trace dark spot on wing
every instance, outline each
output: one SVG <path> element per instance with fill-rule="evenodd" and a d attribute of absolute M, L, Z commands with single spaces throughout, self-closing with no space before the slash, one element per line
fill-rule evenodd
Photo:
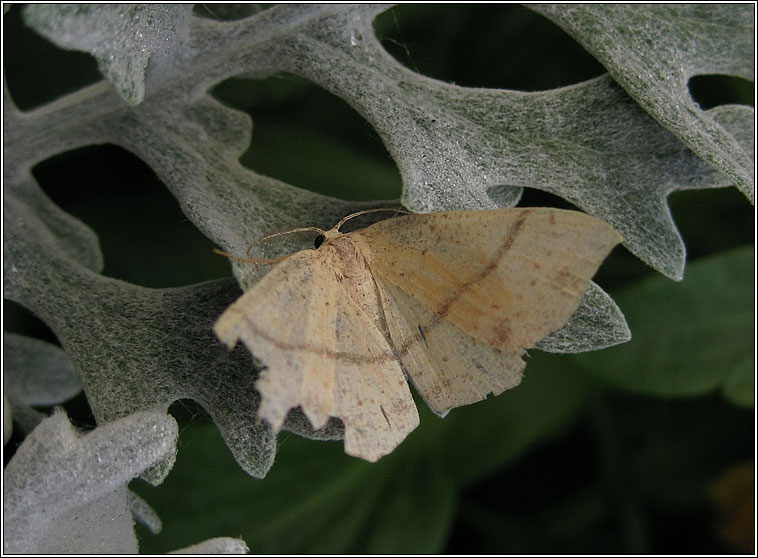
<path fill-rule="evenodd" d="M 381 412 L 385 419 L 391 430 L 392 428 L 392 426 L 389 419 L 387 414 L 382 405 L 380 405 L 380 408 Z"/>
<path fill-rule="evenodd" d="M 421 336 L 421 339 L 428 350 L 428 343 L 423 331 L 422 327 L 419 323 L 418 328 L 418 330 Z"/>

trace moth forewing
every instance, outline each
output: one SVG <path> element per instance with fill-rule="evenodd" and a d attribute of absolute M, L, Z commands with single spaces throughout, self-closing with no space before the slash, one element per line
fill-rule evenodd
<path fill-rule="evenodd" d="M 372 461 L 392 451 L 418 424 L 418 415 L 403 373 L 404 368 L 429 406 L 439 415 L 518 385 L 525 365 L 521 355 L 544 337 L 563 326 L 580 303 L 593 274 L 620 236 L 601 220 L 576 212 L 544 208 L 530 208 L 409 215 L 387 220 L 343 236 L 336 227 L 326 232 L 318 250 L 303 250 L 284 260 L 224 312 L 213 329 L 230 348 L 240 339 L 267 366 L 255 384 L 263 399 L 257 413 L 278 431 L 290 409 L 300 406 L 315 428 L 323 426 L 331 415 L 345 423 L 345 452 Z"/>

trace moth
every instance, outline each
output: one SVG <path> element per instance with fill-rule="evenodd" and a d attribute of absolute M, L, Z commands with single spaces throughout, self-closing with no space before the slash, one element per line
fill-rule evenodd
<path fill-rule="evenodd" d="M 546 336 L 564 325 L 579 305 L 598 266 L 621 238 L 606 222 L 579 212 L 547 208 L 515 208 L 511 209 L 410 214 L 381 221 L 366 228 L 343 234 L 340 226 L 362 212 L 348 216 L 328 231 L 309 226 L 322 240 L 318 248 L 302 250 L 280 259 L 270 272 L 224 311 L 213 327 L 217 337 L 231 349 L 240 339 L 265 366 L 255 383 L 262 399 L 257 413 L 278 433 L 289 411 L 299 406 L 314 428 L 323 428 L 331 416 L 341 420 L 345 427 L 344 452 L 373 462 L 392 451 L 420 422 L 408 381 L 436 414 L 443 416 L 451 409 L 479 401 L 519 385 L 525 365 L 522 354 Z M 242 261 L 260 261 L 229 256 Z"/>

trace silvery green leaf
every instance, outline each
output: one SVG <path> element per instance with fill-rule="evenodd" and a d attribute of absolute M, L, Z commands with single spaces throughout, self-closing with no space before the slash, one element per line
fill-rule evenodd
<path fill-rule="evenodd" d="M 167 55 L 174 48 L 173 41 L 181 42 L 191 6 L 152 4 L 32 4 L 24 12 L 26 23 L 59 46 L 91 53 L 96 58 L 102 75 L 111 82 L 118 93 L 129 105 L 137 105 L 143 100 L 145 92 L 145 79 L 149 62 L 154 72 L 161 71 Z"/>
<path fill-rule="evenodd" d="M 162 413 L 136 413 L 82 435 L 75 430 L 61 410 L 40 423 L 21 445 L 4 470 L 3 503 L 4 553 L 135 553 L 137 548 L 131 515 L 127 507 L 126 484 L 147 468 L 167 459 L 172 460 L 176 450 L 177 425 L 171 417 Z"/>
<path fill-rule="evenodd" d="M 3 370 L 3 381 L 5 393 L 14 403 L 26 405 L 52 405 L 66 401 L 81 391 L 81 384 L 77 373 L 68 355 L 58 347 L 46 342 L 7 332 L 3 336 L 4 363 Z"/>
<path fill-rule="evenodd" d="M 703 74 L 727 74 L 754 81 L 755 37 L 755 4 L 543 4 L 529 6 L 560 25 L 602 63 L 613 77 L 641 106 L 699 156 L 728 177 L 754 203 L 754 152 L 708 111 L 703 111 L 691 97 L 687 83 L 692 76 Z M 744 111 L 745 125 L 753 119 L 753 109 Z"/>
<path fill-rule="evenodd" d="M 405 68 L 385 52 L 373 32 L 372 21 L 387 5 L 278 5 L 238 21 L 220 21 L 192 16 L 186 6 L 92 7 L 31 6 L 27 19 L 40 31 L 73 48 L 93 52 L 113 62 L 113 82 L 136 106 L 126 105 L 108 84 L 99 83 L 24 114 L 4 97 L 4 293 L 43 319 L 54 331 L 76 367 L 99 423 L 112 421 L 138 410 L 164 410 L 179 397 L 195 398 L 209 411 L 239 463 L 250 473 L 262 477 L 273 462 L 275 441 L 266 426 L 256 423 L 257 393 L 253 386 L 257 370 L 244 350 L 227 353 L 212 335 L 211 324 L 240 292 L 232 281 L 217 281 L 176 289 L 147 289 L 99 275 L 103 263 L 95 233 L 49 201 L 29 175 L 32 166 L 50 156 L 85 145 L 110 143 L 124 147 L 147 163 L 175 196 L 188 219 L 226 252 L 241 255 L 256 238 L 274 231 L 305 225 L 329 227 L 348 212 L 387 203 L 354 203 L 309 192 L 245 169 L 238 160 L 250 143 L 250 117 L 222 105 L 208 93 L 214 85 L 234 75 L 265 76 L 284 71 L 303 76 L 345 100 L 374 127 L 398 166 L 404 182 L 403 203 L 412 210 L 476 209 L 516 204 L 523 186 L 546 190 L 607 221 L 624 236 L 626 248 L 670 278 L 682 278 L 686 252 L 668 209 L 666 197 L 676 190 L 730 186 L 741 171 L 725 163 L 716 171 L 712 157 L 681 141 L 681 131 L 660 125 L 655 114 L 613 73 L 561 89 L 533 93 L 461 87 L 421 76 Z M 571 323 L 543 344 L 548 350 L 576 351 L 622 341 L 628 333 L 623 320 L 608 297 L 594 291 Z M 747 152 L 752 150 L 753 110 L 746 107 L 726 106 L 703 112 Z M 701 10 L 699 17 L 724 25 L 703 25 L 698 35 L 722 46 L 722 59 L 741 51 L 743 30 L 716 10 Z M 287 423 L 290 429 L 313 437 L 339 437 L 338 426 L 314 433 L 296 412 Z M 262 269 L 234 263 L 238 283 L 247 289 L 262 275 Z M 272 257 L 299 247 L 295 238 L 262 254 Z M 693 137 L 700 134 L 698 120 L 684 123 Z M 605 7 L 587 7 L 599 14 L 609 18 Z M 141 31 L 144 38 L 137 49 L 130 46 Z M 149 27 L 143 15 L 155 13 L 157 18 Z M 56 29 L 53 14 L 65 13 Z M 139 22 L 119 14 L 139 14 Z M 640 46 L 654 53 L 657 45 Z"/>

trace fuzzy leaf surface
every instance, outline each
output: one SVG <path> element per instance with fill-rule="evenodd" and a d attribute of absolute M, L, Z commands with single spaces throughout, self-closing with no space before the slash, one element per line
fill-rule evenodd
<path fill-rule="evenodd" d="M 108 59 L 105 81 L 32 111 L 20 112 L 5 98 L 4 293 L 42 318 L 54 331 L 76 367 L 98 421 L 110 421 L 139 410 L 164 409 L 179 397 L 196 398 L 213 417 L 237 460 L 249 474 L 264 476 L 273 461 L 275 442 L 266 427 L 254 422 L 258 396 L 253 387 L 256 371 L 248 354 L 238 351 L 228 355 L 212 337 L 211 323 L 240 292 L 231 282 L 212 282 L 176 289 L 147 289 L 101 276 L 102 258 L 94 232 L 54 205 L 30 178 L 31 167 L 50 156 L 85 145 L 111 143 L 133 152 L 154 169 L 198 229 L 227 252 L 241 255 L 255 238 L 277 230 L 306 225 L 328 228 L 350 211 L 387 203 L 353 203 L 303 190 L 246 169 L 238 160 L 251 141 L 250 118 L 217 102 L 208 91 L 222 80 L 239 75 L 263 77 L 286 71 L 308 79 L 345 100 L 373 126 L 397 164 L 404 182 L 402 202 L 415 212 L 515 205 L 523 187 L 541 188 L 612 224 L 624 236 L 626 248 L 667 276 L 680 279 L 684 269 L 685 251 L 668 210 L 666 198 L 674 190 L 721 187 L 735 184 L 735 172 L 715 170 L 712 159 L 698 157 L 608 76 L 551 91 L 533 93 L 460 87 L 421 76 L 405 68 L 385 52 L 372 30 L 374 16 L 389 7 L 374 5 L 279 5 L 237 21 L 217 21 L 192 15 L 186 6 L 137 6 L 140 17 L 123 17 L 125 6 L 68 7 L 35 4 L 28 13 L 27 21 L 52 41 Z M 628 328 L 608 296 L 593 296 L 575 323 L 544 343 L 544 349 L 566 352 L 606 346 L 628 339 Z M 748 152 L 752 151 L 753 109 L 726 105 L 705 113 Z M 700 38 L 718 37 L 720 48 L 744 58 L 741 31 L 732 33 L 714 10 L 700 14 L 725 25 L 704 26 Z M 288 425 L 295 432 L 328 439 L 341 436 L 338 427 L 314 434 L 298 414 L 292 414 Z M 238 283 L 246 289 L 261 276 L 261 269 L 233 264 Z M 272 247 L 264 256 L 272 257 L 302 247 L 294 241 Z M 657 45 L 640 46 L 654 57 Z M 142 32 L 139 50 L 129 47 Z"/>

